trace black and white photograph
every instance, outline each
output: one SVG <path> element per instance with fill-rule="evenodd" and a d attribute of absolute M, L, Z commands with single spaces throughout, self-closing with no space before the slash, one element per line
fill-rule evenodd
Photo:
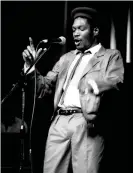
<path fill-rule="evenodd" d="M 133 59 L 132 44 L 132 25 L 133 1 L 73 1 L 69 0 L 53 1 L 2 1 L 1 3 L 1 173 L 129 173 L 129 120 L 132 114 L 130 110 L 133 75 L 131 67 Z"/>

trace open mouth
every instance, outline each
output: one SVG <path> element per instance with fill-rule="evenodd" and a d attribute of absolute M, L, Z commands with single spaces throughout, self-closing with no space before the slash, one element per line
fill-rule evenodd
<path fill-rule="evenodd" d="M 79 45 L 81 42 L 81 40 L 79 40 L 75 39 L 74 41 L 75 45 Z"/>

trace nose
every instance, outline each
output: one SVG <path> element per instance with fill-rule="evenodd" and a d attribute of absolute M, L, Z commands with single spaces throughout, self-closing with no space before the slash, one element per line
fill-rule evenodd
<path fill-rule="evenodd" d="M 77 29 L 73 32 L 73 36 L 79 36 L 80 34 L 79 35 L 79 30 Z"/>

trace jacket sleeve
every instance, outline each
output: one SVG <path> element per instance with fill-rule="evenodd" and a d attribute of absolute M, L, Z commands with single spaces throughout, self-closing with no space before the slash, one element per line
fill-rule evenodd
<path fill-rule="evenodd" d="M 106 60 L 105 60 L 104 64 L 105 63 L 104 67 L 105 67 L 104 69 L 103 80 L 97 80 L 95 81 L 97 85 L 99 92 L 99 94 L 114 88 L 118 90 L 119 90 L 119 84 L 122 83 L 123 83 L 124 77 L 124 70 L 123 61 L 120 53 L 117 49 L 114 54 L 110 56 L 110 58 Z"/>
<path fill-rule="evenodd" d="M 38 98 L 42 98 L 44 96 L 52 93 L 55 87 L 56 81 L 58 77 L 58 75 L 60 71 L 62 64 L 64 61 L 64 57 L 66 56 L 64 55 L 60 57 L 59 61 L 57 61 L 53 68 L 52 69 L 52 70 L 47 73 L 46 76 L 42 76 L 38 70 L 36 69 L 36 86 L 37 96 Z M 29 74 L 28 77 L 31 80 L 35 79 L 35 75 L 33 74 L 35 74 L 33 71 L 32 74 Z"/>
<path fill-rule="evenodd" d="M 124 74 L 124 70 L 123 61 L 121 55 L 119 51 L 116 50 L 112 53 L 102 62 L 104 63 L 103 66 L 102 76 L 101 78 L 97 77 L 93 78 L 93 71 L 91 74 L 91 80 L 94 80 L 99 92 L 94 94 L 92 86 L 88 84 L 89 74 L 87 74 L 87 76 L 82 85 L 84 87 L 79 91 L 80 93 L 80 101 L 83 113 L 86 119 L 91 120 L 95 119 L 97 115 L 99 108 L 101 100 L 101 98 L 103 95 L 105 93 L 110 90 L 114 89 L 119 90 L 119 86 L 122 82 L 123 84 Z"/>

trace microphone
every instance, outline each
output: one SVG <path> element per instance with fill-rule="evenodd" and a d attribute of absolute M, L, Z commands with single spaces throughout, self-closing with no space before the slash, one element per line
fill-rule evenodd
<path fill-rule="evenodd" d="M 64 45 L 66 42 L 66 38 L 62 36 L 58 37 L 60 38 L 50 39 L 52 40 L 45 39 L 40 42 L 46 43 L 50 43 L 51 44 L 56 43 L 62 45 Z"/>

